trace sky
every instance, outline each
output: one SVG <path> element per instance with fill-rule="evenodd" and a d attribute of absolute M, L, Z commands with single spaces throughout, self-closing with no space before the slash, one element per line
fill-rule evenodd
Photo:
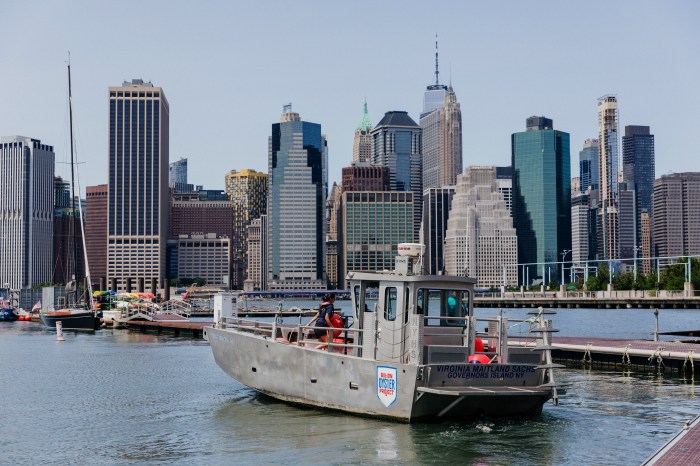
<path fill-rule="evenodd" d="M 351 165 L 354 131 L 361 119 L 365 98 L 374 124 L 389 110 L 405 110 L 418 123 L 424 88 L 434 82 L 435 34 L 439 35 L 440 83 L 452 83 L 463 113 L 463 165 L 510 165 L 510 134 L 524 130 L 527 116 L 543 115 L 554 120 L 554 128 L 571 134 L 572 177 L 578 174 L 578 154 L 586 138 L 597 137 L 597 98 L 607 94 L 618 95 L 621 133 L 626 125 L 648 125 L 655 136 L 657 177 L 670 172 L 700 171 L 700 152 L 695 136 L 700 127 L 700 2 L 694 1 L 452 1 L 198 1 L 68 1 L 0 0 L 0 136 L 20 134 L 54 146 L 57 161 L 56 174 L 68 177 L 69 148 L 66 62 L 70 50 L 75 131 L 82 186 L 107 183 L 108 88 L 138 77 L 163 88 L 170 105 L 170 161 L 188 158 L 188 182 L 210 189 L 223 189 L 226 172 L 250 168 L 267 173 L 267 153 L 271 124 L 278 122 L 284 104 L 291 103 L 303 120 L 321 124 L 329 146 L 329 180 L 339 182 L 342 167 Z"/>

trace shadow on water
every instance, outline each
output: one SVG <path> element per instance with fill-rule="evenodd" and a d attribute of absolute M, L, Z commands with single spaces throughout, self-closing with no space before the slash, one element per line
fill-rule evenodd
<path fill-rule="evenodd" d="M 216 412 L 219 434 L 227 448 L 219 453 L 223 456 L 242 455 L 243 461 L 260 462 L 264 463 L 278 461 L 284 451 L 294 452 L 289 462 L 315 463 L 458 464 L 541 464 L 554 463 L 556 437 L 567 421 L 549 413 L 530 419 L 479 420 L 468 422 L 440 422 L 405 424 L 350 415 L 332 411 L 290 404 L 243 388 L 221 403 Z M 528 449 L 514 448 L 514 442 L 522 441 L 528 443 Z"/>

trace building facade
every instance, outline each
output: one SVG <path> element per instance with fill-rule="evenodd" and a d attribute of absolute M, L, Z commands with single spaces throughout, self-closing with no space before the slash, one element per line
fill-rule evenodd
<path fill-rule="evenodd" d="M 171 204 L 171 233 L 170 237 L 175 239 L 182 235 L 213 233 L 219 236 L 230 237 L 233 231 L 233 204 L 226 193 L 220 190 L 199 190 L 201 191 L 173 193 Z"/>
<path fill-rule="evenodd" d="M 82 283 L 85 276 L 84 257 L 82 242 L 83 236 L 80 221 L 80 213 L 77 209 L 79 203 L 71 202 L 71 191 L 70 182 L 63 180 L 61 176 L 56 176 L 54 180 L 55 203 L 54 210 L 53 235 L 53 276 L 51 282 L 59 284 L 65 284 L 75 277 L 76 281 Z"/>
<path fill-rule="evenodd" d="M 440 118 L 439 159 L 439 186 L 454 186 L 458 177 L 462 172 L 462 118 L 460 105 L 457 101 L 456 95 L 451 85 L 450 85 L 445 96 L 444 104 L 439 111 Z M 426 164 L 428 161 L 424 158 L 424 168 L 427 168 Z M 424 189 L 433 186 L 428 186 L 424 185 Z"/>
<path fill-rule="evenodd" d="M 635 247 L 641 247 L 641 212 L 651 212 L 652 206 L 653 185 L 655 178 L 655 158 L 654 135 L 650 133 L 649 126 L 626 125 L 625 134 L 622 139 L 623 179 L 628 188 L 635 190 L 635 214 L 633 228 L 635 232 Z M 622 220 L 619 227 L 623 228 Z M 624 255 L 622 249 L 620 253 Z"/>
<path fill-rule="evenodd" d="M 604 259 L 615 259 L 620 257 L 619 242 L 618 177 L 618 170 L 619 144 L 618 139 L 619 125 L 618 102 L 615 95 L 606 95 L 598 99 L 599 162 L 598 166 L 599 174 L 599 191 L 600 201 L 599 205 L 600 225 L 598 238 L 599 256 Z"/>
<path fill-rule="evenodd" d="M 109 143 L 108 184 L 109 188 L 108 211 L 108 278 L 117 280 L 117 289 L 125 289 L 126 278 L 144 278 L 146 283 L 160 282 L 166 275 L 166 253 L 170 219 L 168 175 L 169 165 L 169 105 L 162 89 L 137 79 L 109 89 Z"/>
<path fill-rule="evenodd" d="M 518 238 L 518 263 L 527 265 L 520 268 L 521 281 L 545 280 L 549 279 L 549 267 L 565 259 L 565 254 L 571 253 L 571 222 L 570 155 L 569 134 L 562 131 L 554 130 L 552 120 L 544 117 L 533 117 L 527 119 L 527 131 L 512 134 L 513 200 L 513 218 Z"/>
<path fill-rule="evenodd" d="M 371 133 L 372 125 L 368 112 L 366 100 L 365 99 L 363 117 L 357 129 L 356 127 L 353 144 L 353 156 L 352 160 L 353 164 L 358 163 L 371 163 L 372 159 L 372 149 L 373 149 Z"/>
<path fill-rule="evenodd" d="M 109 193 L 107 183 L 102 185 L 90 186 L 86 187 L 85 231 L 86 243 L 86 247 L 91 276 L 93 281 L 105 280 L 106 285 L 107 272 L 108 204 L 108 195 Z"/>
<path fill-rule="evenodd" d="M 499 190 L 503 196 L 504 201 L 509 212 L 512 218 L 512 202 L 513 198 L 512 187 L 512 166 L 507 166 L 505 167 L 496 167 L 497 185 L 498 183 Z"/>
<path fill-rule="evenodd" d="M 221 286 L 228 287 L 231 270 L 231 238 L 220 236 L 214 233 L 181 235 L 177 238 L 177 260 L 178 276 L 184 278 L 205 278 L 207 285 Z"/>
<path fill-rule="evenodd" d="M 232 170 L 225 176 L 225 183 L 226 191 L 233 204 L 233 224 L 232 245 L 234 257 L 239 267 L 234 267 L 233 285 L 238 289 L 242 289 L 242 285 L 247 275 L 248 262 L 247 251 L 247 240 L 248 228 L 253 219 L 258 218 L 267 211 L 268 183 L 268 175 L 251 169 L 244 169 L 239 172 Z"/>
<path fill-rule="evenodd" d="M 194 186 L 188 183 L 188 167 L 186 158 L 180 158 L 178 161 L 174 162 L 169 165 L 169 187 L 176 192 L 190 192 L 194 190 Z"/>
<path fill-rule="evenodd" d="M 655 180 L 652 201 L 652 227 L 653 255 L 663 257 L 689 255 L 700 255 L 700 172 L 687 172 L 667 175 Z"/>
<path fill-rule="evenodd" d="M 268 233 L 268 287 L 273 290 L 326 289 L 325 258 L 325 204 L 327 192 L 327 143 L 319 124 L 302 121 L 298 113 L 292 112 L 290 105 L 285 107 L 280 123 L 272 124 L 272 134 L 269 140 L 268 170 L 269 174 L 268 208 L 267 213 Z"/>
<path fill-rule="evenodd" d="M 373 164 L 387 167 L 389 171 L 389 185 L 391 191 L 413 191 L 414 213 L 414 238 L 419 238 L 420 225 L 422 218 L 422 154 L 421 129 L 410 117 L 406 111 L 389 111 L 371 132 L 373 143 Z"/>
<path fill-rule="evenodd" d="M 389 169 L 385 166 L 366 164 L 354 164 L 349 167 L 342 167 L 342 191 L 386 191 L 390 190 L 389 179 Z"/>
<path fill-rule="evenodd" d="M 589 258 L 589 234 L 590 230 L 589 221 L 589 201 L 588 194 L 584 193 L 579 193 L 571 198 L 572 246 L 572 262 L 577 266 L 583 265 Z"/>
<path fill-rule="evenodd" d="M 55 154 L 52 146 L 42 144 L 40 140 L 21 136 L 0 137 L 0 171 L 2 178 L 0 185 L 0 286 L 8 286 L 15 289 L 32 287 L 40 283 L 51 281 L 53 269 L 54 178 Z"/>
<path fill-rule="evenodd" d="M 503 286 L 513 286 L 517 284 L 518 238 L 509 213 L 498 186 L 495 167 L 469 167 L 458 179 L 449 217 L 447 230 L 445 236 L 445 272 L 449 275 L 464 275 L 476 278 L 478 287 L 496 288 Z"/>
<path fill-rule="evenodd" d="M 343 205 L 341 225 L 343 232 L 343 254 L 339 257 L 343 262 L 342 271 L 348 272 L 394 270 L 394 261 L 398 251 L 398 244 L 413 241 L 413 194 L 409 192 L 350 192 L 343 192 Z M 347 289 L 347 283 L 343 283 L 343 288 Z"/>
<path fill-rule="evenodd" d="M 598 190 L 599 176 L 598 164 L 599 162 L 599 144 L 598 139 L 593 139 L 589 138 L 584 141 L 583 149 L 579 153 L 580 183 L 580 192 L 585 193 L 590 186 L 593 190 Z"/>
<path fill-rule="evenodd" d="M 445 186 L 425 189 L 423 198 L 424 206 L 423 210 L 422 235 L 420 243 L 426 246 L 423 259 L 423 270 L 428 273 L 433 274 L 437 274 L 445 271 L 444 250 L 445 238 L 445 234 L 447 230 L 450 211 L 455 190 L 455 186 Z"/>

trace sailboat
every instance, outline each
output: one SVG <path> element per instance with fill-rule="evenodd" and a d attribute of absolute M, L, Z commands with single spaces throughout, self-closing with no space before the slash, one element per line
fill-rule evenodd
<path fill-rule="evenodd" d="M 73 297 L 73 306 L 69 305 L 65 309 L 41 311 L 40 316 L 42 323 L 49 328 L 55 328 L 59 321 L 64 329 L 87 330 L 96 330 L 100 324 L 100 318 L 93 307 L 91 283 L 85 241 L 82 240 L 83 252 L 85 263 L 85 272 L 88 289 L 87 304 L 83 306 L 76 305 L 78 288 L 74 274 L 66 286 L 67 299 L 72 293 Z M 70 61 L 68 67 L 69 120 L 70 124 L 71 177 L 71 201 L 75 203 L 75 171 L 74 148 L 72 103 Z M 73 265 L 77 265 L 78 258 L 76 232 L 73 228 Z M 78 208 L 82 236 L 85 238 L 84 220 L 80 206 Z"/>

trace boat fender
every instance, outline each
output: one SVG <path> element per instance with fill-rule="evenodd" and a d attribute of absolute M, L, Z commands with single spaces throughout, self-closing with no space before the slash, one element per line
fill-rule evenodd
<path fill-rule="evenodd" d="M 477 354 L 475 355 L 470 355 L 468 358 L 467 362 L 470 364 L 489 364 L 491 359 L 487 356 L 483 354 Z"/>
<path fill-rule="evenodd" d="M 334 313 L 332 317 L 331 318 L 331 326 L 334 328 L 344 328 L 344 324 L 340 315 Z M 333 331 L 333 338 L 336 338 L 340 336 L 342 332 L 339 330 L 335 331 Z"/>
<path fill-rule="evenodd" d="M 484 352 L 484 344 L 482 340 L 478 337 L 476 337 L 474 347 L 475 352 L 479 353 Z"/>

